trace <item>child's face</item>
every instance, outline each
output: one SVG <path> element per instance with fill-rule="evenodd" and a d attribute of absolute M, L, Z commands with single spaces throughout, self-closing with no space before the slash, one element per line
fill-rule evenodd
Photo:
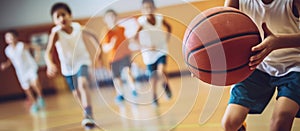
<path fill-rule="evenodd" d="M 105 23 L 109 26 L 111 26 L 115 25 L 116 21 L 117 21 L 117 17 L 114 13 L 110 12 L 109 12 L 105 14 L 104 19 Z"/>
<path fill-rule="evenodd" d="M 12 33 L 9 32 L 5 34 L 5 42 L 8 44 L 13 44 L 17 42 L 17 37 Z"/>
<path fill-rule="evenodd" d="M 149 14 L 153 14 L 155 10 L 155 8 L 153 4 L 149 2 L 146 2 L 142 4 L 142 11 L 141 9 L 142 14 L 148 15 Z"/>
<path fill-rule="evenodd" d="M 65 9 L 61 8 L 57 10 L 53 13 L 52 18 L 55 25 L 59 25 L 63 27 L 70 26 L 72 21 L 72 17 L 71 14 L 68 13 Z"/>

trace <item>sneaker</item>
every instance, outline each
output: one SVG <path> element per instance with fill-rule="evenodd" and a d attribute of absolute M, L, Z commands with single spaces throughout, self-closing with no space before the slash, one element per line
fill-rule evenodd
<path fill-rule="evenodd" d="M 170 89 L 168 83 L 167 86 L 166 84 L 164 88 L 167 98 L 170 99 L 171 99 L 172 95 L 172 93 Z"/>
<path fill-rule="evenodd" d="M 239 131 L 246 131 L 246 122 L 243 122 L 242 126 L 237 130 Z"/>
<path fill-rule="evenodd" d="M 30 110 L 31 113 L 37 113 L 39 109 L 39 106 L 35 103 L 31 105 Z"/>
<path fill-rule="evenodd" d="M 156 107 L 159 106 L 158 100 L 156 99 L 154 99 L 152 105 Z"/>
<path fill-rule="evenodd" d="M 158 99 L 156 95 L 154 95 L 152 105 L 157 107 L 158 105 L 159 107 Z"/>
<path fill-rule="evenodd" d="M 87 130 L 89 130 L 95 127 L 95 124 L 93 119 L 89 118 L 84 118 L 86 119 L 83 119 L 81 123 L 83 127 Z"/>
<path fill-rule="evenodd" d="M 139 96 L 138 95 L 136 91 L 137 90 L 132 90 L 132 95 L 135 97 Z"/>
<path fill-rule="evenodd" d="M 37 102 L 37 103 L 39 107 L 40 108 L 44 108 L 45 106 L 45 102 L 43 98 L 42 97 L 38 97 Z"/>
<path fill-rule="evenodd" d="M 119 102 L 117 103 L 122 102 L 124 101 L 124 99 L 123 95 L 118 95 L 116 98 L 116 102 Z"/>

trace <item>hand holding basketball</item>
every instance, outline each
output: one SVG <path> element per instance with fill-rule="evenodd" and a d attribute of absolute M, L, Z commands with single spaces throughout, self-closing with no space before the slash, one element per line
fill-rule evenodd
<path fill-rule="evenodd" d="M 264 24 L 263 22 L 262 27 L 264 31 L 264 35 L 265 39 L 259 44 L 251 48 L 252 52 L 257 52 L 256 54 L 250 57 L 250 60 L 249 65 L 251 70 L 255 70 L 256 66 L 258 66 L 268 54 L 269 54 L 275 49 L 277 49 L 276 42 L 275 43 L 277 37 L 269 30 L 265 22 Z"/>
<path fill-rule="evenodd" d="M 195 17 L 186 30 L 183 42 L 183 51 L 184 59 L 190 70 L 196 77 L 205 82 L 210 84 L 222 86 L 234 84 L 247 78 L 253 71 L 249 66 L 250 58 L 253 53 L 251 49 L 253 47 L 261 42 L 260 33 L 256 25 L 247 15 L 236 9 L 228 7 L 216 7 L 203 11 L 202 13 Z M 261 59 L 253 59 L 257 61 Z"/>

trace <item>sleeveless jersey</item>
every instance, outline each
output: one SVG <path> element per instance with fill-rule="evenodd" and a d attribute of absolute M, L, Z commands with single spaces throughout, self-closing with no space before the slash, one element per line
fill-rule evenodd
<path fill-rule="evenodd" d="M 269 29 L 275 34 L 290 34 L 299 33 L 299 19 L 293 15 L 292 8 L 293 10 L 293 0 L 275 0 L 269 4 L 265 4 L 260 0 L 239 0 L 239 6 L 240 10 L 250 16 L 257 25 L 261 33 L 262 38 L 264 38 L 263 33 L 262 26 L 261 28 L 262 23 L 266 23 Z M 295 48 L 290 48 L 278 49 L 271 52 L 263 61 L 257 68 L 258 69 L 267 73 L 273 76 L 282 76 L 287 74 L 292 71 L 300 72 L 300 47 Z M 281 43 L 284 44 L 286 43 Z"/>
<path fill-rule="evenodd" d="M 160 57 L 166 55 L 168 50 L 166 38 L 166 32 L 162 30 L 163 22 L 163 16 L 159 14 L 155 14 L 155 25 L 150 24 L 148 21 L 146 16 L 140 16 L 138 19 L 139 24 L 142 26 L 142 30 L 140 31 L 139 36 L 140 43 L 142 46 L 142 55 L 144 63 L 148 65 L 155 63 Z M 148 48 L 144 48 L 146 47 L 150 47 L 153 46 L 155 47 L 155 50 L 151 50 Z"/>
<path fill-rule="evenodd" d="M 71 25 L 73 29 L 72 33 L 70 34 L 67 33 L 61 29 L 61 26 L 56 26 L 52 28 L 52 32 L 56 32 L 58 35 L 58 40 L 55 44 L 58 54 L 61 65 L 61 71 L 64 76 L 70 76 L 76 74 L 79 70 L 82 65 L 88 65 L 88 67 L 91 63 L 91 60 L 89 54 L 82 37 L 82 29 L 80 24 L 78 23 L 73 22 Z"/>

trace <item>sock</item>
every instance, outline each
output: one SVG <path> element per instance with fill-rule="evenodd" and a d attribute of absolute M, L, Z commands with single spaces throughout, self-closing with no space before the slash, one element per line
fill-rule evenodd
<path fill-rule="evenodd" d="M 85 113 L 84 111 L 85 114 L 85 117 L 88 118 L 92 118 L 92 107 L 90 106 L 88 106 L 84 108 Z"/>

